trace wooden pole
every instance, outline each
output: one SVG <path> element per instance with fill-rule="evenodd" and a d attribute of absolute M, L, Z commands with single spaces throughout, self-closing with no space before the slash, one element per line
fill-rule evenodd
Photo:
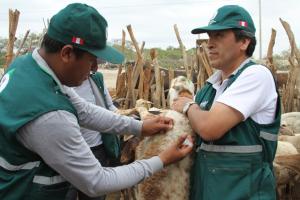
<path fill-rule="evenodd" d="M 144 99 L 144 85 L 143 87 L 144 83 L 144 71 L 143 67 L 144 63 L 143 58 L 143 52 L 145 44 L 145 43 L 143 40 L 140 50 L 142 56 L 141 59 L 142 59 L 139 64 L 142 65 L 140 70 L 139 79 L 138 94 L 138 95 L 140 99 Z"/>
<path fill-rule="evenodd" d="M 136 63 L 135 67 L 133 71 L 132 82 L 132 87 L 135 88 L 138 79 L 141 73 L 143 73 L 143 57 L 137 42 L 133 33 L 133 31 L 131 25 L 128 25 L 127 28 L 129 34 L 132 42 L 136 50 L 137 57 L 136 62 Z M 142 86 L 143 82 L 140 85 L 139 83 L 139 88 L 144 88 L 140 86 Z M 140 98 L 142 96 L 144 95 L 141 93 L 139 93 Z M 144 91 L 142 89 L 138 91 L 140 92 Z M 134 106 L 135 104 L 135 99 L 134 101 Z"/>
<path fill-rule="evenodd" d="M 20 13 L 18 10 L 12 11 L 14 10 L 9 9 L 9 37 L 7 47 L 6 62 L 4 66 L 4 69 L 6 69 L 9 65 L 13 59 L 14 54 L 13 56 L 14 43 L 16 38 L 15 37 L 18 24 L 19 17 Z"/>
<path fill-rule="evenodd" d="M 291 68 L 289 72 L 289 76 L 287 82 L 286 87 L 283 91 L 283 99 L 284 111 L 286 112 L 290 112 L 294 111 L 294 95 L 297 89 L 296 86 L 300 71 L 300 53 L 298 48 L 297 48 L 293 32 L 292 31 L 289 24 L 285 21 L 281 19 L 280 20 L 288 36 L 291 48 L 291 52 L 290 54 L 289 61 L 291 65 Z"/>
<path fill-rule="evenodd" d="M 161 71 L 161 96 L 162 108 L 165 109 L 166 107 L 165 90 L 164 89 L 164 79 L 166 75 L 164 71 Z"/>
<path fill-rule="evenodd" d="M 266 64 L 271 71 L 274 77 L 276 77 L 276 73 L 277 69 L 273 62 L 273 48 L 275 44 L 276 34 L 276 30 L 272 28 L 271 36 L 268 47 L 267 56 L 267 62 Z"/>
<path fill-rule="evenodd" d="M 201 54 L 202 60 L 204 64 L 205 69 L 207 73 L 208 77 L 210 77 L 213 73 L 212 67 L 210 65 L 208 57 L 207 48 L 207 43 L 205 42 L 203 42 L 202 41 L 200 50 Z"/>
<path fill-rule="evenodd" d="M 174 73 L 175 75 L 174 70 L 174 69 L 170 67 L 169 68 L 168 72 L 169 82 L 169 90 L 171 86 L 171 82 L 174 78 Z"/>
<path fill-rule="evenodd" d="M 150 83 L 152 74 L 151 71 L 152 71 L 152 67 L 150 62 L 146 62 L 145 64 L 144 75 L 144 98 L 145 100 L 149 100 L 150 87 Z"/>
<path fill-rule="evenodd" d="M 131 64 L 127 66 L 127 83 L 128 89 L 126 98 L 125 103 L 125 109 L 132 107 L 135 105 L 135 101 L 136 101 L 134 93 L 134 89 L 132 83 L 132 66 Z"/>
<path fill-rule="evenodd" d="M 122 31 L 122 47 L 121 45 L 122 49 L 121 50 L 123 54 L 125 52 L 125 48 L 126 38 L 126 33 L 123 29 Z"/>
<path fill-rule="evenodd" d="M 161 106 L 161 77 L 160 70 L 157 59 L 158 53 L 156 49 L 152 49 L 150 50 L 150 54 L 152 61 L 152 63 L 154 67 L 155 75 L 155 83 L 156 87 L 154 99 L 153 98 L 154 102 L 153 102 L 155 107 L 160 108 Z"/>
<path fill-rule="evenodd" d="M 141 46 L 140 49 L 141 55 L 144 55 L 143 54 L 145 43 L 145 41 L 143 41 Z M 144 56 L 142 56 L 142 57 L 143 57 Z"/>
<path fill-rule="evenodd" d="M 192 80 L 191 77 L 192 79 L 191 75 L 192 77 L 191 71 L 188 67 L 187 58 L 186 49 L 185 51 L 185 46 L 184 46 L 179 33 L 178 28 L 176 24 L 174 24 L 174 29 L 176 36 L 177 39 L 182 53 L 183 59 L 183 64 L 186 71 L 187 78 L 191 80 Z"/>
<path fill-rule="evenodd" d="M 125 85 L 120 84 L 119 82 L 120 80 L 118 79 L 122 79 L 122 80 L 125 78 L 120 76 L 122 72 L 123 65 L 121 63 L 118 67 L 118 70 L 116 84 L 116 97 L 118 98 L 122 97 L 119 95 L 121 95 L 121 91 L 124 86 Z M 121 50 L 124 55 L 125 49 L 125 40 L 126 34 L 124 30 L 122 30 L 122 43 Z"/>
<path fill-rule="evenodd" d="M 30 30 L 27 30 L 27 31 L 21 43 L 21 45 L 20 45 L 15 57 L 19 56 L 20 52 L 23 47 L 26 40 L 29 34 Z"/>
<path fill-rule="evenodd" d="M 206 45 L 206 40 L 200 39 L 199 38 L 196 42 L 196 47 L 197 45 L 196 52 L 197 62 L 198 66 L 197 85 L 197 90 L 204 86 L 206 79 L 213 74 L 213 71 L 210 65 L 206 50 L 207 46 Z"/>

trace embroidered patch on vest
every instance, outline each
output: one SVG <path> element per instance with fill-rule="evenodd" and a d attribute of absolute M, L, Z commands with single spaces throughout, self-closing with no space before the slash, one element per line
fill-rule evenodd
<path fill-rule="evenodd" d="M 5 89 L 9 82 L 10 76 L 11 76 L 15 69 L 11 69 L 13 70 L 8 71 L 2 78 L 0 82 L 0 93 Z"/>

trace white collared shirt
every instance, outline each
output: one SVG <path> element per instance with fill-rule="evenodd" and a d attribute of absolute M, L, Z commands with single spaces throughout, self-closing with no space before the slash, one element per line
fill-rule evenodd
<path fill-rule="evenodd" d="M 231 107 L 241 112 L 246 120 L 249 116 L 256 122 L 262 124 L 267 124 L 273 122 L 276 110 L 277 96 L 276 88 L 273 77 L 270 71 L 265 67 L 261 65 L 256 64 L 249 67 L 245 69 L 233 83 L 225 90 L 228 83 L 228 79 L 222 80 L 222 72 L 219 70 L 214 73 L 207 81 L 213 84 L 213 88 L 216 89 L 216 94 L 214 102 L 219 102 Z M 231 74 L 236 74 L 238 70 L 251 60 L 247 59 Z"/>

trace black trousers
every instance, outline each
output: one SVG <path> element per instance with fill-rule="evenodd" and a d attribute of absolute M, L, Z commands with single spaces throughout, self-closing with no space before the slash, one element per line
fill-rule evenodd
<path fill-rule="evenodd" d="M 78 190 L 73 186 L 71 186 L 66 196 L 66 200 L 77 200 L 77 196 L 78 198 L 78 200 L 105 200 L 105 195 L 97 197 L 90 197 Z M 91 147 L 92 152 L 101 164 L 102 166 L 107 167 L 109 164 L 108 158 L 105 152 L 103 144 L 95 147 Z"/>

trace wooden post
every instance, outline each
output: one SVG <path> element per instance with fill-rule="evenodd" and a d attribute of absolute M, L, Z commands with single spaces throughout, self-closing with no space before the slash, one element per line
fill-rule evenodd
<path fill-rule="evenodd" d="M 175 75 L 174 70 L 174 69 L 170 67 L 169 68 L 168 72 L 169 84 L 169 90 L 171 86 L 171 82 L 174 78 L 174 73 Z"/>
<path fill-rule="evenodd" d="M 143 58 L 143 54 L 145 43 L 145 41 L 143 41 L 141 47 L 140 46 L 140 51 Z"/>
<path fill-rule="evenodd" d="M 127 73 L 123 72 L 118 76 L 118 81 L 116 87 L 116 97 L 114 98 L 125 98 L 126 96 L 127 91 L 126 87 L 127 89 L 126 82 L 126 74 Z"/>
<path fill-rule="evenodd" d="M 275 44 L 276 34 L 276 30 L 272 28 L 271 36 L 268 47 L 267 56 L 267 60 L 266 64 L 271 71 L 274 77 L 276 77 L 276 73 L 277 69 L 273 62 L 273 48 Z"/>
<path fill-rule="evenodd" d="M 166 75 L 164 71 L 159 72 L 161 73 L 161 98 L 162 98 L 161 100 L 162 104 L 162 108 L 165 109 L 166 107 L 165 91 L 164 88 L 164 79 Z"/>
<path fill-rule="evenodd" d="M 289 76 L 287 82 L 286 87 L 283 91 L 283 103 L 285 112 L 290 112 L 295 111 L 294 108 L 294 96 L 296 88 L 297 79 L 299 78 L 300 68 L 300 53 L 298 48 L 297 48 L 293 32 L 292 31 L 289 24 L 281 19 L 280 20 L 288 36 L 291 48 L 291 52 L 290 54 L 289 61 L 291 65 L 291 68 L 289 72 Z"/>
<path fill-rule="evenodd" d="M 150 84 L 152 73 L 151 74 L 152 68 L 151 63 L 146 61 L 145 65 L 144 74 L 144 93 L 143 91 L 144 95 L 144 99 L 146 100 L 149 100 L 150 86 Z"/>
<path fill-rule="evenodd" d="M 142 56 L 141 60 L 142 59 L 139 64 L 141 64 L 142 65 L 140 70 L 139 79 L 138 94 L 138 95 L 140 99 L 144 99 L 144 93 L 143 95 L 144 89 L 144 74 L 143 63 L 144 65 L 143 56 L 143 52 L 145 44 L 145 43 L 143 40 L 140 50 Z"/>
<path fill-rule="evenodd" d="M 133 31 L 131 25 L 128 25 L 127 28 L 129 34 L 132 42 L 136 50 L 137 56 L 136 63 L 135 67 L 133 71 L 132 83 L 132 87 L 135 88 L 138 79 L 141 73 L 143 73 L 143 59 L 142 54 L 139 47 L 138 48 L 138 44 L 134 36 Z M 139 88 L 143 88 L 142 86 L 143 82 L 142 80 L 140 84 L 139 83 Z M 140 98 L 142 95 L 143 97 L 142 91 L 143 91 L 142 89 L 138 91 L 142 93 L 139 93 Z M 135 106 L 135 102 L 134 100 L 134 104 Z"/>
<path fill-rule="evenodd" d="M 14 43 L 16 38 L 15 37 L 18 24 L 19 17 L 20 13 L 18 10 L 12 11 L 14 10 L 9 9 L 9 37 L 7 45 L 6 64 L 5 62 L 4 69 L 6 69 L 7 68 L 13 59 L 14 55 L 13 56 Z"/>
<path fill-rule="evenodd" d="M 200 56 L 201 54 L 201 58 L 203 62 L 205 69 L 207 73 L 208 77 L 210 77 L 213 73 L 212 67 L 210 65 L 207 52 L 207 44 L 206 42 L 202 42 L 201 45 L 200 52 L 201 52 Z"/>
<path fill-rule="evenodd" d="M 174 29 L 176 36 L 177 39 L 182 53 L 183 59 L 183 61 L 184 67 L 186 71 L 186 75 L 188 79 L 192 80 L 192 71 L 188 66 L 187 60 L 187 56 L 185 48 L 185 46 L 184 46 L 179 33 L 178 29 L 176 24 L 174 24 Z"/>
<path fill-rule="evenodd" d="M 151 102 L 155 102 L 156 100 L 156 88 L 155 90 L 156 86 L 157 85 L 153 84 L 150 86 L 151 96 Z M 154 106 L 156 107 L 155 104 Z"/>
<path fill-rule="evenodd" d="M 134 89 L 132 83 L 132 66 L 131 64 L 127 66 L 127 84 L 128 88 L 127 95 L 129 96 L 126 96 L 125 105 L 125 109 L 132 107 L 135 105 L 135 101 L 136 101 L 134 93 Z"/>
<path fill-rule="evenodd" d="M 126 33 L 123 29 L 122 31 L 122 46 L 121 47 L 122 49 L 121 50 L 123 54 L 125 51 L 125 47 L 126 37 Z"/>
<path fill-rule="evenodd" d="M 205 82 L 208 77 L 212 75 L 213 71 L 209 63 L 209 61 L 206 50 L 207 46 L 206 45 L 207 40 L 198 39 L 196 42 L 196 47 L 197 45 L 196 52 L 197 62 L 198 66 L 197 85 L 197 90 L 204 86 Z"/>
<path fill-rule="evenodd" d="M 140 49 L 133 33 L 133 31 L 131 25 L 128 25 L 127 28 L 129 34 L 132 42 L 134 46 L 136 51 L 137 57 L 136 63 L 141 62 L 142 60 L 142 55 Z M 142 65 L 140 65 L 136 64 L 136 68 L 134 69 L 133 76 L 133 85 L 136 85 L 139 73 L 140 73 L 140 68 L 141 70 Z"/>
<path fill-rule="evenodd" d="M 156 87 L 155 94 L 153 101 L 155 107 L 160 108 L 161 106 L 161 78 L 160 69 L 157 60 L 158 53 L 156 49 L 152 49 L 150 50 L 150 54 L 152 61 L 152 63 L 154 67 L 155 75 L 155 83 Z"/>
<path fill-rule="evenodd" d="M 121 63 L 118 67 L 118 70 L 116 84 L 116 96 L 117 98 L 121 98 L 120 94 L 121 95 L 122 86 L 123 87 L 125 86 L 119 83 L 121 81 L 118 79 L 122 79 L 123 82 L 123 78 L 125 81 L 124 77 L 122 77 L 120 76 L 122 72 L 123 65 Z M 122 30 L 122 45 L 121 50 L 124 55 L 125 49 L 125 40 L 126 34 L 124 30 Z"/>
<path fill-rule="evenodd" d="M 19 56 L 20 52 L 23 47 L 26 40 L 30 31 L 31 30 L 27 30 L 27 31 L 19 47 L 15 57 Z"/>

